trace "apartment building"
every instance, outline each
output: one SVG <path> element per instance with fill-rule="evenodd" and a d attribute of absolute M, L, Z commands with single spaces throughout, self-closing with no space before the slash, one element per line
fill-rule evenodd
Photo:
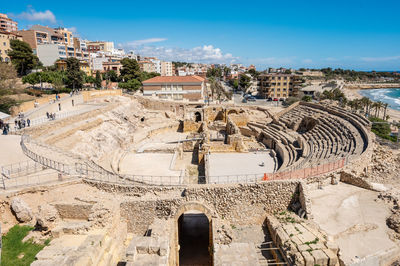
<path fill-rule="evenodd" d="M 258 78 L 259 95 L 264 98 L 286 98 L 292 96 L 297 96 L 302 82 L 301 78 L 299 76 L 288 74 L 261 74 Z"/>
<path fill-rule="evenodd" d="M 87 50 L 87 46 L 86 41 L 78 39 L 77 37 L 73 37 L 73 45 L 75 53 L 75 57 L 80 60 L 82 60 L 89 61 L 89 54 Z"/>
<path fill-rule="evenodd" d="M 89 53 L 95 53 L 100 52 L 112 54 L 114 51 L 114 42 L 96 41 L 88 41 L 86 42 L 87 46 L 87 49 Z"/>
<path fill-rule="evenodd" d="M 140 67 L 141 71 L 148 72 L 156 72 L 156 69 L 154 63 L 150 61 L 139 61 L 138 63 Z"/>
<path fill-rule="evenodd" d="M 174 67 L 175 66 L 171 63 L 173 62 L 168 62 L 162 61 L 161 64 L 161 76 L 173 76 L 175 72 Z"/>
<path fill-rule="evenodd" d="M 2 30 L 0 30 L 0 62 L 10 62 L 11 60 L 9 56 L 8 57 L 8 52 L 11 48 L 10 45 L 10 40 L 12 40 L 17 39 L 22 40 L 21 36 L 18 35 L 14 33 Z"/>
<path fill-rule="evenodd" d="M 150 96 L 157 97 L 160 99 L 180 100 L 187 101 L 197 101 L 204 100 L 204 97 L 206 89 L 205 79 L 197 76 L 158 76 L 142 82 L 143 86 L 143 96 Z"/>
<path fill-rule="evenodd" d="M 116 61 L 112 62 L 113 61 L 102 62 L 102 68 L 103 66 L 102 72 L 114 71 L 118 74 L 116 75 L 120 75 L 121 67 L 122 69 L 122 63 L 121 65 L 120 61 Z"/>
<path fill-rule="evenodd" d="M 11 19 L 5 14 L 0 13 L 0 30 L 8 32 L 13 32 L 18 30 L 18 22 L 15 21 Z"/>
<path fill-rule="evenodd" d="M 38 45 L 45 44 L 60 44 L 69 45 L 67 44 L 69 43 L 64 40 L 69 39 L 65 38 L 63 32 L 60 32 L 55 29 L 49 27 L 38 25 L 34 25 L 28 30 L 22 30 L 17 32 L 18 34 L 22 36 L 23 40 L 29 44 L 33 50 L 36 50 Z"/>

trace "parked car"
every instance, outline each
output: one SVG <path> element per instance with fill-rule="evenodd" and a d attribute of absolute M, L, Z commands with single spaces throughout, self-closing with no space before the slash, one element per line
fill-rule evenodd
<path fill-rule="evenodd" d="M 278 98 L 273 98 L 273 101 L 278 101 Z"/>
<path fill-rule="evenodd" d="M 251 96 L 246 99 L 249 101 L 255 102 L 256 100 L 256 98 L 252 96 Z"/>
<path fill-rule="evenodd" d="M 284 102 L 286 100 L 284 98 L 280 98 L 279 101 Z"/>
<path fill-rule="evenodd" d="M 243 98 L 242 101 L 242 103 L 247 103 L 247 102 L 246 98 Z"/>
<path fill-rule="evenodd" d="M 267 99 L 268 102 L 272 101 L 272 98 L 270 97 L 268 98 Z"/>

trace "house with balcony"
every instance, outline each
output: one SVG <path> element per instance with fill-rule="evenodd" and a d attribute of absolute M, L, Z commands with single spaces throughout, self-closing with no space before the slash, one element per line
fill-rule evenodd
<path fill-rule="evenodd" d="M 285 99 L 292 96 L 297 96 L 300 88 L 303 81 L 299 76 L 290 74 L 282 74 L 276 73 L 278 74 L 263 74 L 259 75 L 258 80 L 258 93 L 261 97 L 266 98 L 283 98 Z"/>

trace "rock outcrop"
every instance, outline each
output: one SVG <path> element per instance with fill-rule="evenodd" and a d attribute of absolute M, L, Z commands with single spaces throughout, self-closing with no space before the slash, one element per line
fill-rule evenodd
<path fill-rule="evenodd" d="M 22 199 L 18 198 L 14 198 L 11 202 L 11 209 L 15 215 L 18 221 L 23 223 L 32 221 L 33 217 L 33 214 L 31 209 Z"/>

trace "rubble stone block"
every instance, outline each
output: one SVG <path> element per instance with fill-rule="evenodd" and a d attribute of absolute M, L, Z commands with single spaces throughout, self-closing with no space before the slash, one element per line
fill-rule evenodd
<path fill-rule="evenodd" d="M 321 250 L 312 250 L 311 253 L 315 260 L 315 264 L 321 265 L 328 265 L 328 256 Z"/>
<path fill-rule="evenodd" d="M 300 254 L 303 256 L 305 264 L 303 265 L 308 266 L 313 266 L 315 265 L 315 261 L 313 256 L 307 251 L 305 251 Z"/>
<path fill-rule="evenodd" d="M 335 266 L 338 262 L 338 258 L 336 254 L 331 250 L 327 249 L 323 250 L 323 252 L 327 255 L 329 260 L 328 265 L 331 266 Z"/>

